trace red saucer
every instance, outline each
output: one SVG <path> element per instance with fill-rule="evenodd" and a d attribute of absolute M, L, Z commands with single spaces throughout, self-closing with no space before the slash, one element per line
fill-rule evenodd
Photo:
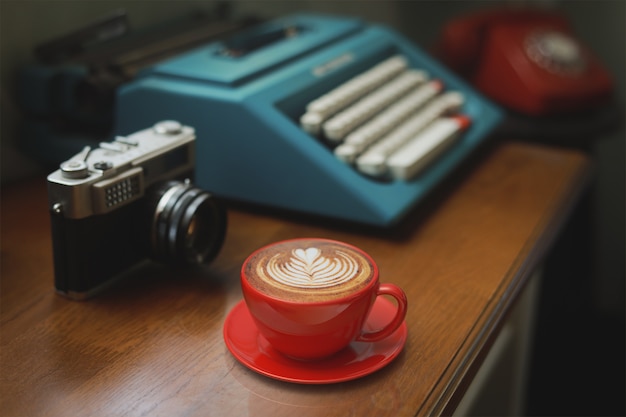
<path fill-rule="evenodd" d="M 371 343 L 361 342 L 354 342 L 344 349 L 331 357 L 313 361 L 300 361 L 289 358 L 276 351 L 258 331 L 243 299 L 231 311 L 226 319 L 223 330 L 224 340 L 229 350 L 237 360 L 250 369 L 268 377 L 284 381 L 306 384 L 323 384 L 341 382 L 355 379 L 373 373 L 390 363 L 403 349 L 407 335 L 407 327 L 405 322 L 389 337 L 380 341 Z M 378 296 L 365 326 L 370 331 L 380 329 L 392 319 L 396 309 L 394 304 L 382 297 Z"/>

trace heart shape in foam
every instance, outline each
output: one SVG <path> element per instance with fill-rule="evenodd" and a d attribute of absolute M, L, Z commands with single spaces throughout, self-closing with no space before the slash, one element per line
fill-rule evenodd
<path fill-rule="evenodd" d="M 267 264 L 266 273 L 273 279 L 283 284 L 300 288 L 323 288 L 344 283 L 354 277 L 358 270 L 358 263 L 349 255 L 341 251 L 336 251 L 336 257 L 330 258 L 323 256 L 322 251 L 314 246 L 307 248 L 299 248 L 292 250 L 290 258 L 285 259 L 279 255 L 274 256 Z"/>

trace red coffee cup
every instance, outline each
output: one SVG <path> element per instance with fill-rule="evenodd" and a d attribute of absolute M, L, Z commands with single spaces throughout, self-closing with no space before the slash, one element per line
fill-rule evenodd
<path fill-rule="evenodd" d="M 241 272 L 241 285 L 245 302 L 260 333 L 279 352 L 293 358 L 310 360 L 329 356 L 348 346 L 352 341 L 373 342 L 389 337 L 403 322 L 406 314 L 407 300 L 404 291 L 394 284 L 379 282 L 379 271 L 375 262 L 367 253 L 352 245 L 334 240 L 315 238 L 300 238 L 273 243 L 254 252 L 244 261 Z M 363 331 L 364 324 L 377 297 L 387 295 L 396 299 L 397 309 L 395 315 L 386 326 L 373 332 Z"/>

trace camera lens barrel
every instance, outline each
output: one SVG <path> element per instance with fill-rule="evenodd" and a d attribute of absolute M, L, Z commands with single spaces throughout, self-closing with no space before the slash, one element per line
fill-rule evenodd
<path fill-rule="evenodd" d="M 211 194 L 193 186 L 188 182 L 170 181 L 157 188 L 155 197 L 156 203 L 154 207 L 151 236 L 152 244 L 152 257 L 160 262 L 180 264 L 197 264 L 209 262 L 216 256 L 222 245 L 225 236 L 227 221 L 226 212 Z"/>

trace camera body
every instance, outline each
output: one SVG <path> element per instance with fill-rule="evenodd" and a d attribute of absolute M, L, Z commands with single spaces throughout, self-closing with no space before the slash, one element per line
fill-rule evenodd
<path fill-rule="evenodd" d="M 208 262 L 216 256 L 223 242 L 227 223 L 226 212 L 219 202 L 209 193 L 194 187 L 188 179 L 193 175 L 195 155 L 195 129 L 173 121 L 161 121 L 152 127 L 124 137 L 117 137 L 113 142 L 104 142 L 96 149 L 87 148 L 62 164 L 59 169 L 48 176 L 48 192 L 50 208 L 55 278 L 55 286 L 58 292 L 73 299 L 81 299 L 89 297 L 122 273 L 142 261 L 150 258 L 160 262 L 182 265 Z"/>

